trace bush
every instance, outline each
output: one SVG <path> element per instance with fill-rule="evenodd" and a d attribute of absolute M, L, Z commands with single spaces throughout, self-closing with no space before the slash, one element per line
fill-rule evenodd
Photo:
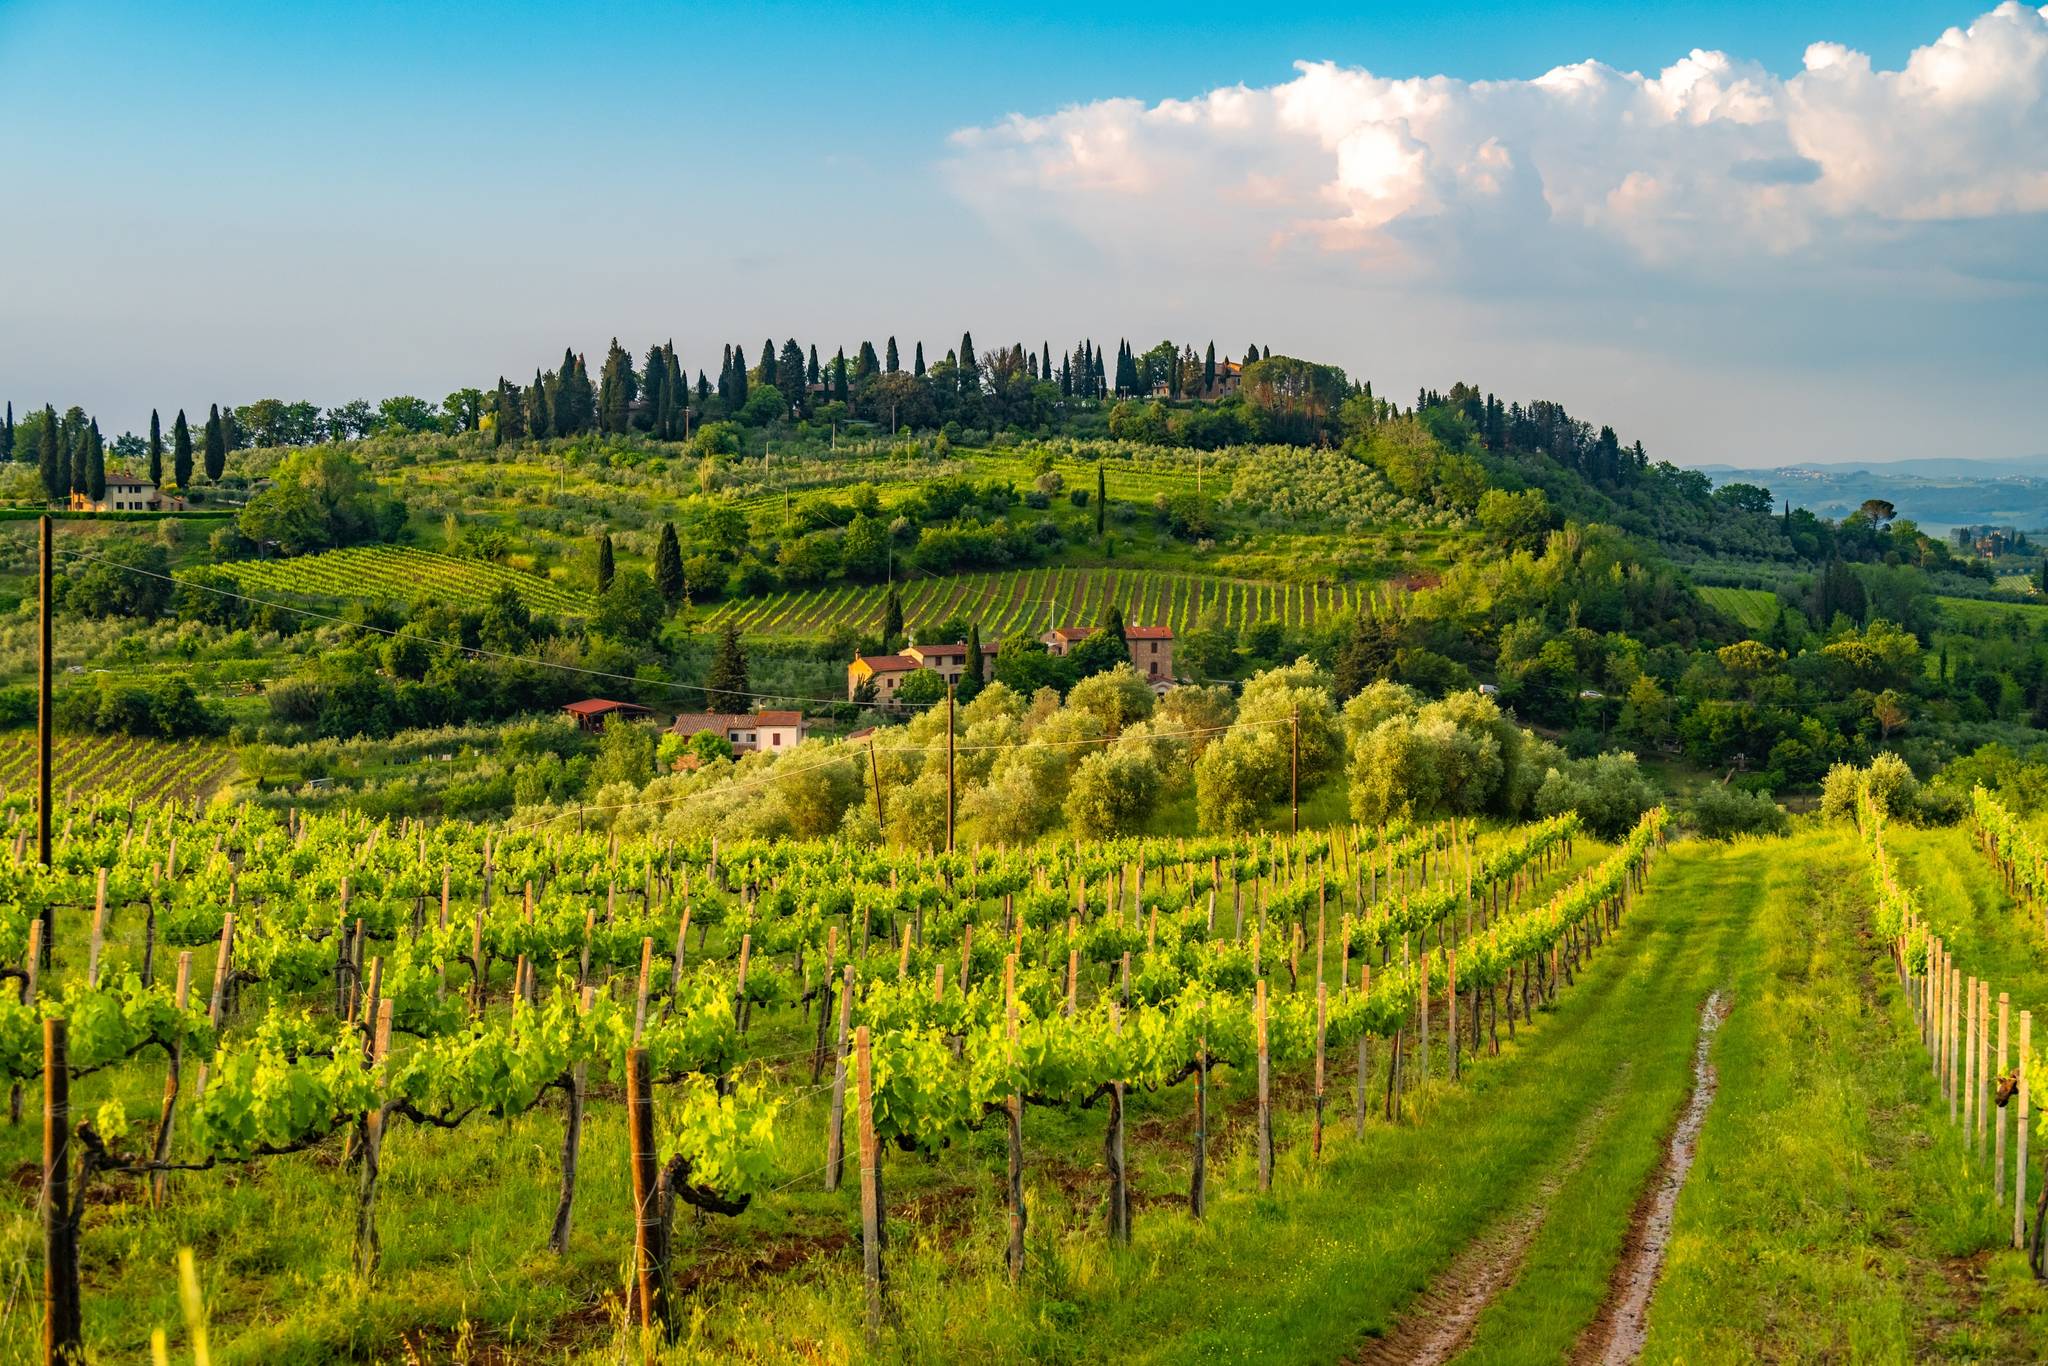
<path fill-rule="evenodd" d="M 1704 838 L 1726 840 L 1741 835 L 1780 835 L 1789 829 L 1789 821 L 1785 812 L 1765 793 L 1745 791 L 1721 784 L 1709 784 L 1697 797 L 1687 814 L 1692 827 Z"/>

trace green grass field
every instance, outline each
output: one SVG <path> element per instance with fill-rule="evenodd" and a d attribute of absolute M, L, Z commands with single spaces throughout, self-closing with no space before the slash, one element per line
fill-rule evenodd
<path fill-rule="evenodd" d="M 1716 586 L 1709 586 L 1698 589 L 1699 596 L 1705 603 L 1751 631 L 1761 631 L 1768 628 L 1777 616 L 1778 606 L 1776 595 L 1769 590 Z"/>
<path fill-rule="evenodd" d="M 1036 569 L 916 579 L 900 586 L 905 622 L 910 630 L 957 616 L 980 625 L 984 641 L 1071 624 L 1094 624 L 1110 602 L 1120 606 L 1129 625 L 1165 625 L 1184 633 L 1214 608 L 1233 629 L 1269 620 L 1291 626 L 1307 625 L 1372 606 L 1373 585 L 1307 584 L 1215 578 L 1148 569 L 1044 567 Z M 843 584 L 810 590 L 785 591 L 715 604 L 705 609 L 704 624 L 715 628 L 734 623 L 747 635 L 819 639 L 844 626 L 869 632 L 880 628 L 888 590 L 883 586 Z"/>
<path fill-rule="evenodd" d="M 296 558 L 231 562 L 222 566 L 246 593 L 330 599 L 382 598 L 397 602 L 425 601 L 471 609 L 483 607 L 502 586 L 510 585 L 532 611 L 564 615 L 587 615 L 591 605 L 582 595 L 557 584 L 489 562 L 452 557 L 410 547 L 377 545 L 352 547 Z"/>
<path fill-rule="evenodd" d="M 1945 622 L 1953 628 L 1967 632 L 1978 632 L 1988 628 L 1996 628 L 2017 620 L 2037 628 L 2048 621 L 2048 603 L 2013 603 L 1946 596 L 1936 598 Z"/>

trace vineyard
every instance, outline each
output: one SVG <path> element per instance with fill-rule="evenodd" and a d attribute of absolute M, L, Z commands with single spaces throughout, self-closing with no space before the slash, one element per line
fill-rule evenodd
<path fill-rule="evenodd" d="M 1699 596 L 1706 604 L 1753 632 L 1760 632 L 1769 628 L 1778 615 L 1778 602 L 1775 594 L 1768 590 L 1715 586 L 1698 588 Z"/>
<path fill-rule="evenodd" d="M 339 600 L 382 599 L 401 603 L 423 599 L 468 610 L 480 609 L 503 588 L 510 585 L 531 611 L 569 616 L 588 614 L 589 604 L 582 595 L 543 579 L 486 561 L 458 558 L 403 546 L 376 545 L 351 547 L 295 558 L 231 562 L 221 566 L 246 594 L 283 595 Z"/>
<path fill-rule="evenodd" d="M 983 639 L 993 641 L 1064 625 L 1096 623 L 1113 602 L 1131 625 L 1164 625 L 1182 634 L 1215 613 L 1233 630 L 1268 621 L 1295 628 L 1382 606 L 1390 589 L 1368 584 L 1309 584 L 1237 580 L 1141 569 L 1049 567 L 912 580 L 899 586 L 905 622 L 910 631 L 955 618 L 979 625 Z M 843 628 L 872 633 L 880 629 L 889 589 L 882 585 L 845 585 L 817 589 L 784 591 L 708 607 L 705 620 L 713 628 L 730 624 L 753 636 L 821 638 Z"/>
<path fill-rule="evenodd" d="M 57 735 L 53 745 L 53 790 L 155 800 L 185 800 L 210 795 L 230 774 L 235 760 L 232 749 L 216 741 L 193 739 L 166 741 L 113 734 Z M 0 735 L 0 795 L 36 792 L 37 748 L 33 731 L 16 731 Z"/>
<path fill-rule="evenodd" d="M 1370 1126 L 1418 1124 L 1422 1097 L 1482 1065 L 1571 986 L 1614 934 L 1664 830 L 1660 809 L 1608 855 L 1584 848 L 1573 817 L 1485 833 L 1464 822 L 973 855 L 899 855 L 835 844 L 679 845 L 555 831 L 378 825 L 354 817 L 84 803 L 66 810 L 54 868 L 13 861 L 0 916 L 0 962 L 21 965 L 22 999 L 0 998 L 0 1071 L 57 1110 L 46 1166 L 56 1328 L 109 1360 L 145 1356 L 151 1331 L 182 1332 L 166 1242 L 195 1242 L 221 1361 L 322 1360 L 347 1340 L 384 1356 L 487 1330 L 516 1342 L 519 1325 L 495 1320 L 508 1291 L 451 1286 L 417 1247 L 474 1222 L 476 1191 L 493 1189 L 494 1234 L 463 1251 L 497 1277 L 544 1280 L 559 1314 L 597 1306 L 579 1341 L 688 1332 L 714 1354 L 747 1332 L 727 1315 L 702 1339 L 722 1288 L 772 1267 L 798 1285 L 822 1281 L 842 1345 L 909 1334 L 933 1221 L 965 1239 L 960 1254 L 1021 1288 L 1062 1274 L 1075 1238 L 1124 1247 L 1139 1220 L 1201 1221 L 1253 1194 L 1295 1187 Z M 360 1278 L 353 1324 L 272 1298 L 299 1276 Z M 250 1274 L 277 1257 L 313 1259 L 282 1279 Z M 964 1197 L 994 1165 L 995 1206 Z M 30 1157 L 25 1128 L 6 1131 L 10 1160 Z"/>

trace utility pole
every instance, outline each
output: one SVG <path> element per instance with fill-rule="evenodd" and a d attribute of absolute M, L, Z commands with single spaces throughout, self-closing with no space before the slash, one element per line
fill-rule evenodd
<path fill-rule="evenodd" d="M 39 588 L 38 737 L 38 858 L 44 869 L 52 865 L 52 769 L 53 765 L 52 632 L 52 519 L 46 512 L 40 519 Z M 54 907 L 44 906 L 41 954 L 45 965 L 51 961 L 54 926 Z"/>
<path fill-rule="evenodd" d="M 1292 712 L 1290 757 L 1290 835 L 1298 835 L 1299 809 L 1299 707 L 1297 703 Z"/>
<path fill-rule="evenodd" d="M 955 779 L 954 762 L 955 750 L 954 717 L 955 685 L 949 682 L 947 693 L 947 791 L 946 814 L 946 849 L 949 854 L 954 850 L 955 797 Z"/>
<path fill-rule="evenodd" d="M 870 733 L 867 744 L 869 755 L 876 816 L 879 831 L 885 829 L 885 820 L 881 782 L 873 737 Z"/>

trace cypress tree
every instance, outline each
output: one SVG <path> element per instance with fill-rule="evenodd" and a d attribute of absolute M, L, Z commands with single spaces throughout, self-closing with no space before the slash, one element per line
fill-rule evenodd
<path fill-rule="evenodd" d="M 1053 377 L 1053 370 L 1050 359 L 1049 341 L 1042 340 L 1039 379 L 1044 382 L 1050 382 Z"/>
<path fill-rule="evenodd" d="M 816 345 L 809 346 L 807 367 L 805 372 L 807 385 L 815 386 L 820 384 L 822 373 Z"/>
<path fill-rule="evenodd" d="M 784 396 L 794 407 L 804 400 L 805 380 L 805 361 L 803 349 L 793 338 L 786 341 L 778 361 L 777 372 L 780 379 L 778 386 L 783 389 Z"/>
<path fill-rule="evenodd" d="M 878 372 L 880 363 L 871 342 L 863 340 L 859 346 L 854 364 L 854 378 L 866 378 Z"/>
<path fill-rule="evenodd" d="M 225 436 L 218 404 L 212 405 L 204 431 L 204 471 L 209 482 L 217 482 L 224 468 L 225 458 Z"/>
<path fill-rule="evenodd" d="M 759 370 L 761 383 L 765 385 L 778 385 L 776 352 L 772 339 L 764 339 L 760 354 Z"/>
<path fill-rule="evenodd" d="M 668 400 L 663 434 L 667 439 L 674 440 L 682 436 L 686 427 L 689 391 L 688 381 L 681 367 L 671 338 L 666 347 L 667 387 Z"/>
<path fill-rule="evenodd" d="M 106 482 L 104 462 L 104 443 L 95 421 L 91 426 L 86 475 L 86 491 L 89 498 L 96 504 L 106 499 Z"/>
<path fill-rule="evenodd" d="M 732 349 L 728 343 L 724 348 L 717 388 L 718 395 L 723 403 L 731 404 L 732 382 Z"/>
<path fill-rule="evenodd" d="M 68 471 L 60 445 L 58 418 L 53 406 L 46 404 L 38 451 L 40 471 L 48 501 L 54 503 L 64 499 L 68 491 Z"/>
<path fill-rule="evenodd" d="M 886 653 L 895 650 L 903 639 L 904 629 L 903 613 L 900 596 L 892 585 L 886 597 L 882 627 L 882 648 Z"/>
<path fill-rule="evenodd" d="M 1125 633 L 1124 618 L 1119 605 L 1112 600 L 1106 604 L 1098 627 L 1116 640 L 1122 641 Z"/>
<path fill-rule="evenodd" d="M 89 437 L 85 428 L 81 425 L 72 430 L 67 436 L 68 452 L 68 493 L 84 493 L 88 491 Z"/>
<path fill-rule="evenodd" d="M 656 585 L 665 600 L 672 606 L 681 601 L 686 587 L 677 534 L 673 522 L 665 522 L 660 535 L 654 560 L 654 577 Z"/>
<path fill-rule="evenodd" d="M 221 411 L 223 458 L 225 453 L 240 449 L 246 444 L 246 435 L 241 428 L 232 405 L 222 405 Z M 209 474 L 210 479 L 219 477 Z"/>
<path fill-rule="evenodd" d="M 1106 514 L 1106 476 L 1103 468 L 1098 462 L 1097 469 L 1097 485 L 1095 498 L 1096 508 L 1095 522 L 1097 538 L 1102 538 L 1105 532 Z"/>
<path fill-rule="evenodd" d="M 733 350 L 732 362 L 731 403 L 735 409 L 743 407 L 747 401 L 750 379 L 747 370 L 743 346 L 735 346 Z"/>
<path fill-rule="evenodd" d="M 970 333 L 964 331 L 957 361 L 956 377 L 961 393 L 973 392 L 979 388 L 979 369 Z"/>
<path fill-rule="evenodd" d="M 1073 394 L 1073 388 L 1070 358 L 1064 355 L 1059 370 L 1058 381 L 1061 394 L 1063 398 L 1071 398 Z"/>
<path fill-rule="evenodd" d="M 835 399 L 843 404 L 848 398 L 848 382 L 846 358 L 842 347 L 837 351 L 834 362 L 833 386 Z"/>
<path fill-rule="evenodd" d="M 887 338 L 884 356 L 886 372 L 891 374 L 900 372 L 900 359 L 896 340 L 893 335 Z"/>
<path fill-rule="evenodd" d="M 148 478 L 152 485 L 161 486 L 164 448 L 159 413 L 153 409 L 151 415 L 148 442 Z"/>
<path fill-rule="evenodd" d="M 552 434 L 552 425 L 544 379 L 540 371 L 536 370 L 531 387 L 525 391 L 526 427 L 529 435 L 538 441 L 548 439 Z"/>
<path fill-rule="evenodd" d="M 753 699 L 747 658 L 741 644 L 737 626 L 728 623 L 723 630 L 706 680 L 705 703 L 707 711 L 737 713 L 748 709 Z"/>
<path fill-rule="evenodd" d="M 189 425 L 184 411 L 180 408 L 174 420 L 173 435 L 173 477 L 177 488 L 183 493 L 190 485 L 193 467 L 193 447 Z"/>
<path fill-rule="evenodd" d="M 600 594 L 608 591 L 614 581 L 615 567 L 615 560 L 612 540 L 608 532 L 601 533 L 597 544 L 596 573 L 597 588 Z"/>
<path fill-rule="evenodd" d="M 926 374 L 927 370 L 921 340 L 915 346 L 914 366 L 913 373 L 914 377 L 921 378 Z"/>
<path fill-rule="evenodd" d="M 0 460 L 12 460 L 15 449 L 15 425 L 11 401 L 7 401 L 4 422 L 0 422 Z"/>
<path fill-rule="evenodd" d="M 1205 396 L 1214 391 L 1217 378 L 1217 371 L 1215 347 L 1212 339 L 1208 344 L 1205 357 L 1203 375 L 1203 392 Z"/>
<path fill-rule="evenodd" d="M 708 402 L 712 392 L 712 387 L 704 371 L 700 369 L 697 381 L 698 404 L 700 408 Z"/>
<path fill-rule="evenodd" d="M 978 622 L 969 627 L 961 684 L 963 689 L 971 695 L 979 690 L 983 679 L 984 661 Z"/>

